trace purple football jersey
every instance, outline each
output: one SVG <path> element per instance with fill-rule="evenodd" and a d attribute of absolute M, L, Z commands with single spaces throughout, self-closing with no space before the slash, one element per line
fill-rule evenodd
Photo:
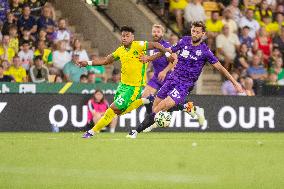
<path fill-rule="evenodd" d="M 210 50 L 208 46 L 207 46 L 205 42 L 203 42 L 197 46 L 193 46 L 191 42 L 192 41 L 190 36 L 184 36 L 177 44 L 171 47 L 172 51 L 177 53 L 178 57 L 178 62 L 174 70 L 171 75 L 173 79 L 178 80 L 182 82 L 189 82 L 189 81 L 194 83 L 198 78 L 202 71 L 202 69 L 206 62 L 213 64 L 218 62 L 218 60 Z"/>
<path fill-rule="evenodd" d="M 167 57 L 163 56 L 153 61 L 152 62 L 154 70 L 154 76 L 158 77 L 158 74 L 166 68 L 169 63 L 166 58 Z M 159 41 L 160 44 L 166 48 L 170 48 L 171 47 L 170 43 L 162 39 L 162 40 Z M 150 56 L 155 54 L 161 51 L 158 51 L 160 50 L 155 49 L 149 51 Z"/>

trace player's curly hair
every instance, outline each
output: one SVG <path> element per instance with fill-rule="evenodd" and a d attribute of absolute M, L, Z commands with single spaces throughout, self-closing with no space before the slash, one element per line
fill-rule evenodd
<path fill-rule="evenodd" d="M 121 32 L 125 31 L 126 32 L 131 32 L 133 35 L 135 31 L 132 27 L 128 26 L 124 25 L 126 26 L 122 26 L 120 30 Z"/>
<path fill-rule="evenodd" d="M 206 30 L 206 26 L 204 22 L 200 21 L 194 21 L 193 23 L 192 21 L 191 27 L 201 27 L 203 32 L 207 31 Z"/>

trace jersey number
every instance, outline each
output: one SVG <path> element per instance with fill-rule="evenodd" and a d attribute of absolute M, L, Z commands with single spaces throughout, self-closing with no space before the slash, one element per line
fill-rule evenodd
<path fill-rule="evenodd" d="M 180 98 L 180 96 L 179 92 L 175 89 L 172 91 L 170 92 L 172 93 L 170 93 L 172 97 L 176 98 Z"/>
<path fill-rule="evenodd" d="M 122 105 L 125 100 L 120 96 L 119 96 L 116 101 L 119 105 Z"/>

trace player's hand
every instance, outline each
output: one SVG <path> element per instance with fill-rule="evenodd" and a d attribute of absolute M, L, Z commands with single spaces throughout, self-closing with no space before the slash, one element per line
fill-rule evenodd
<path fill-rule="evenodd" d="M 75 63 L 77 64 L 76 65 L 80 67 L 86 67 L 88 65 L 87 61 L 79 61 Z"/>
<path fill-rule="evenodd" d="M 151 60 L 149 60 L 149 56 L 145 55 L 143 55 L 140 57 L 140 61 L 143 63 L 147 63 Z"/>
<path fill-rule="evenodd" d="M 167 74 L 167 72 L 165 71 L 161 71 L 158 75 L 158 80 L 161 82 L 163 82 Z"/>
<path fill-rule="evenodd" d="M 177 55 L 174 53 L 172 53 L 171 56 L 170 56 L 167 58 L 169 62 L 174 63 L 177 59 Z"/>

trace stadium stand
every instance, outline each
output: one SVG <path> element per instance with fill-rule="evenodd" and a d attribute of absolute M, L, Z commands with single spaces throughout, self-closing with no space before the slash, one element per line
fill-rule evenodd
<path fill-rule="evenodd" d="M 23 0 L 18 3 L 12 1 L 5 5 L 1 13 L 0 56 L 6 75 L 9 75 L 9 68 L 12 64 L 14 56 L 19 55 L 22 67 L 26 70 L 28 81 L 32 81 L 30 75 L 34 57 L 41 56 L 44 66 L 48 68 L 50 81 L 54 81 L 55 78 L 62 78 L 65 83 L 62 70 L 66 62 L 70 62 L 75 40 L 81 43 L 81 55 L 89 58 L 93 55 L 105 55 L 113 51 L 120 44 L 118 28 L 125 24 L 133 26 L 136 30 L 136 40 L 151 40 L 150 32 L 152 24 L 156 23 L 163 24 L 167 29 L 167 36 L 171 39 L 174 34 L 181 36 L 188 33 L 191 20 L 200 19 L 205 21 L 208 29 L 208 36 L 206 40 L 216 54 L 221 59 L 228 70 L 238 74 L 239 80 L 249 77 L 248 70 L 252 65 L 254 55 L 261 57 L 260 66 L 268 73 L 260 82 L 254 78 L 254 90 L 266 83 L 281 85 L 284 79 L 283 63 L 284 25 L 284 7 L 282 1 L 248 1 L 240 2 L 236 0 L 228 1 L 176 0 L 127 0 L 123 1 L 105 0 L 89 0 L 87 5 L 86 0 L 69 0 L 67 10 L 65 1 L 55 0 L 47 0 L 33 1 Z M 196 94 L 222 94 L 221 87 L 224 79 L 209 66 L 206 66 L 197 84 Z M 107 66 L 105 71 L 107 77 L 104 81 L 111 80 L 113 69 L 118 70 L 119 64 L 113 66 Z M 65 63 L 60 60 L 60 66 L 56 61 L 58 57 L 62 57 L 56 47 L 60 47 L 66 59 Z M 192 17 L 186 10 L 200 10 Z M 126 16 L 125 11 L 130 11 L 131 16 Z M 229 32 L 224 31 L 228 26 Z M 35 54 L 31 59 L 31 53 Z M 74 12 L 81 12 L 75 15 Z M 230 44 L 230 49 L 226 47 Z"/>

